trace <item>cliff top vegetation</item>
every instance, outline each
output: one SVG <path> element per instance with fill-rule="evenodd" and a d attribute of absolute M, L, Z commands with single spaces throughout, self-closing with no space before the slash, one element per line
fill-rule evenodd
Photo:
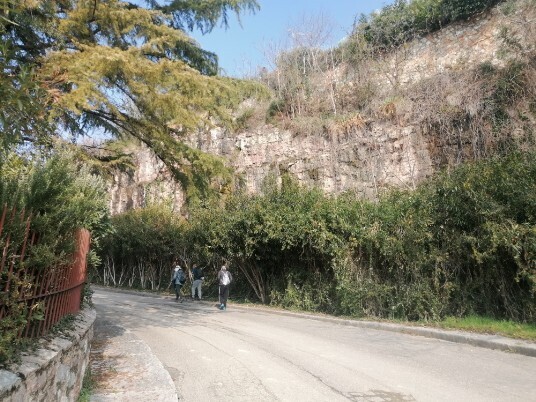
<path fill-rule="evenodd" d="M 294 41 L 289 49 L 273 55 L 274 71 L 262 71 L 258 79 L 273 90 L 273 100 L 266 110 L 260 109 L 257 113 L 266 114 L 268 122 L 293 131 L 297 135 L 337 136 L 366 130 L 374 122 L 388 122 L 395 126 L 414 125 L 437 146 L 430 150 L 436 165 L 441 166 L 513 151 L 531 149 L 533 141 L 530 127 L 535 118 L 533 101 L 536 90 L 534 85 L 535 31 L 528 15 L 534 15 L 534 2 L 530 0 L 494 0 L 468 1 L 416 0 L 412 1 L 397 1 L 378 12 L 360 18 L 349 37 L 337 47 L 326 50 L 321 42 L 312 39 L 323 37 L 317 33 L 326 27 L 312 23 L 300 29 L 310 41 Z M 407 67 L 414 61 L 412 52 L 419 38 L 431 35 L 457 22 L 457 31 L 469 30 L 474 23 L 495 14 L 497 23 L 493 39 L 498 47 L 491 59 L 482 58 L 476 62 L 452 61 L 452 65 L 445 68 L 422 68 L 419 74 Z M 471 144 L 471 150 L 463 149 L 459 158 L 456 143 Z M 448 44 L 447 38 L 439 47 Z M 249 111 L 252 121 L 255 113 Z"/>

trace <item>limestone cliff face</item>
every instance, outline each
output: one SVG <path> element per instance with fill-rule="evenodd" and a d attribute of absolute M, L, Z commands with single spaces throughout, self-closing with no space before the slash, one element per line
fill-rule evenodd
<path fill-rule="evenodd" d="M 234 167 L 237 174 L 242 178 L 248 192 L 253 193 L 260 191 L 264 179 L 269 175 L 280 176 L 284 173 L 288 173 L 306 185 L 319 187 L 327 193 L 338 193 L 351 190 L 364 197 L 373 198 L 380 187 L 387 185 L 406 185 L 411 186 L 433 171 L 428 153 L 426 143 L 413 126 L 401 127 L 388 122 L 372 124 L 364 128 L 353 128 L 344 133 L 321 136 L 295 136 L 291 132 L 268 125 L 230 137 L 220 130 L 212 130 L 211 141 L 203 143 L 201 147 L 203 151 L 223 156 Z"/>
<path fill-rule="evenodd" d="M 430 139 L 423 136 L 417 122 L 379 118 L 371 121 L 350 123 L 341 130 L 327 130 L 325 135 L 295 135 L 291 132 L 271 125 L 263 125 L 241 133 L 231 133 L 221 129 L 214 129 L 205 135 L 198 135 L 189 139 L 190 145 L 224 158 L 242 179 L 249 192 L 257 192 L 268 175 L 280 175 L 287 172 L 306 185 L 316 186 L 328 193 L 338 193 L 350 190 L 364 197 L 373 198 L 383 186 L 399 186 L 412 188 L 421 180 L 435 171 L 437 167 L 430 153 Z M 385 87 L 411 84 L 446 70 L 466 69 L 486 61 L 499 65 L 506 59 L 499 57 L 502 44 L 499 33 L 507 31 L 518 40 L 523 42 L 523 30 L 534 29 L 535 7 L 515 7 L 507 15 L 501 7 L 466 22 L 456 23 L 412 42 L 373 67 L 376 80 Z M 133 174 L 117 173 L 111 188 L 111 211 L 115 213 L 144 205 L 148 198 L 164 198 L 179 208 L 184 201 L 180 186 L 172 181 L 164 166 L 145 148 L 136 152 L 138 168 Z M 523 43 L 528 50 L 532 44 Z M 520 0 L 518 4 L 531 4 Z"/>
<path fill-rule="evenodd" d="M 143 207 L 155 202 L 167 202 L 177 210 L 184 204 L 184 195 L 181 186 L 172 179 L 170 173 L 162 162 L 147 147 L 140 147 L 136 148 L 132 147 L 129 151 L 133 154 L 133 161 L 136 168 L 132 171 L 116 171 L 109 182 L 110 204 L 110 213 L 117 214 L 136 208 Z"/>

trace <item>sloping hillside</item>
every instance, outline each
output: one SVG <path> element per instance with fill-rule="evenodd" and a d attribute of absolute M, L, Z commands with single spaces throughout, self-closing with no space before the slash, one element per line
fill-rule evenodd
<path fill-rule="evenodd" d="M 532 0 L 510 0 L 467 20 L 459 21 L 391 49 L 362 53 L 357 58 L 350 42 L 329 52 L 296 48 L 286 56 L 291 59 L 294 53 L 313 54 L 319 60 L 337 57 L 337 62 L 321 64 L 322 68 L 305 69 L 302 77 L 287 78 L 285 91 L 275 91 L 271 105 L 246 104 L 237 115 L 237 131 L 218 128 L 190 137 L 190 143 L 203 151 L 223 157 L 237 174 L 237 184 L 251 192 L 259 192 L 267 177 L 278 178 L 287 173 L 307 185 L 316 186 L 329 193 L 338 193 L 350 190 L 363 197 L 373 198 L 386 187 L 397 186 L 414 188 L 419 181 L 441 168 L 472 160 L 534 147 L 534 129 L 536 121 L 536 26 L 536 7 Z M 136 173 L 116 173 L 112 189 L 114 213 L 142 205 L 148 197 L 160 196 L 162 185 L 178 209 L 185 198 L 176 196 L 178 190 L 163 167 L 145 151 L 140 151 Z M 290 73 L 284 69 L 262 75 L 260 79 L 276 90 L 275 78 Z M 131 194 L 145 194 L 136 199 Z"/>

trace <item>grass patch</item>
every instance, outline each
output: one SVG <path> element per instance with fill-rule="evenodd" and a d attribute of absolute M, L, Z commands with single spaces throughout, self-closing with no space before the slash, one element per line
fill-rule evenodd
<path fill-rule="evenodd" d="M 82 386 L 78 400 L 78 402 L 89 402 L 91 397 L 92 391 L 94 388 L 94 381 L 91 372 L 91 367 L 89 364 L 88 366 L 85 373 L 83 381 Z"/>
<path fill-rule="evenodd" d="M 423 327 L 432 327 L 464 331 L 485 334 L 490 334 L 499 335 L 516 339 L 520 339 L 532 341 L 536 341 L 536 324 L 522 323 L 511 321 L 493 319 L 493 318 L 477 316 L 469 316 L 461 318 L 457 317 L 448 317 L 441 321 L 414 321 L 398 320 L 380 319 L 373 317 L 362 317 L 358 318 L 349 316 L 340 316 L 301 310 L 297 308 L 284 308 L 277 306 L 262 305 L 263 308 L 326 316 L 332 316 L 337 318 L 361 321 L 373 321 Z M 254 307 L 259 307 L 259 303 L 250 302 L 239 300 L 232 300 L 235 304 L 248 305 Z"/>
<path fill-rule="evenodd" d="M 502 320 L 498 320 L 486 317 L 474 316 L 470 316 L 462 318 L 449 317 L 435 324 L 441 328 L 456 329 L 474 332 L 501 335 L 514 338 L 536 341 L 536 324 L 528 324 Z"/>

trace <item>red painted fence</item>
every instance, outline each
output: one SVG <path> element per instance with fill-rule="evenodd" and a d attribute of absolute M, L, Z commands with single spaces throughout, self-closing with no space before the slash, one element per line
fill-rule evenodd
<path fill-rule="evenodd" d="M 4 206 L 0 220 L 0 247 L 2 247 L 2 258 L 0 264 L 0 320 L 11 315 L 11 309 L 24 309 L 27 321 L 26 327 L 20 330 L 19 337 L 37 337 L 44 334 L 62 318 L 68 314 L 77 313 L 80 309 L 82 298 L 82 292 L 86 277 L 86 257 L 89 250 L 90 240 L 90 233 L 84 229 L 80 229 L 75 233 L 76 241 L 76 248 L 71 264 L 39 270 L 28 265 L 25 258 L 36 242 L 36 234 L 30 231 L 31 216 L 26 216 L 24 209 L 17 213 L 16 209 Z M 37 312 L 41 315 L 40 320 L 32 319 Z"/>

